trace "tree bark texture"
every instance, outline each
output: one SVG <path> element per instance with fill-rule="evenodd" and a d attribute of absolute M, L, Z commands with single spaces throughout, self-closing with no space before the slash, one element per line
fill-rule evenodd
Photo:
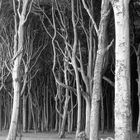
<path fill-rule="evenodd" d="M 115 22 L 115 33 L 116 37 L 115 50 L 115 140 L 132 140 L 131 137 L 131 118 L 130 99 L 130 57 L 129 38 L 129 0 L 114 0 L 112 3 L 113 8 L 114 12 Z"/>
<path fill-rule="evenodd" d="M 106 34 L 108 22 L 108 15 L 109 5 L 109 1 L 103 0 L 102 1 L 101 19 L 99 27 L 98 43 L 98 47 L 96 59 L 95 63 L 94 74 L 93 90 L 92 97 L 91 109 L 90 124 L 90 140 L 98 140 L 99 138 L 99 133 L 98 135 L 99 127 L 99 110 L 101 94 L 102 90 L 102 84 L 101 86 L 102 80 L 102 67 L 104 58 L 105 48 L 107 44 L 106 43 Z"/>

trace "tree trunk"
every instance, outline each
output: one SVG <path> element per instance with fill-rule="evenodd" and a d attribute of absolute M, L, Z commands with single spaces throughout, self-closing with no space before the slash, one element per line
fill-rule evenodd
<path fill-rule="evenodd" d="M 100 99 L 102 90 L 102 84 L 101 86 L 102 80 L 102 68 L 104 57 L 106 42 L 106 34 L 108 22 L 108 15 L 109 5 L 109 1 L 105 0 L 102 0 L 101 20 L 100 23 L 99 28 L 98 43 L 98 47 L 96 59 L 94 71 L 94 78 L 92 99 L 91 108 L 90 125 L 90 140 L 98 140 L 99 138 L 99 133 L 98 135 L 99 127 L 99 113 Z"/>
<path fill-rule="evenodd" d="M 27 124 L 26 126 L 27 122 L 26 124 L 27 120 L 27 116 L 26 111 L 27 106 L 26 108 L 27 98 L 25 94 L 23 94 L 23 120 L 22 118 L 23 124 L 23 132 L 26 132 L 27 128 Z"/>
<path fill-rule="evenodd" d="M 106 123 L 107 127 L 106 125 L 107 132 L 109 130 L 109 126 L 110 122 L 109 123 L 110 117 L 110 113 L 109 115 L 110 110 L 110 106 L 109 93 L 106 93 Z M 107 92 L 107 91 L 106 90 L 106 92 Z"/>
<path fill-rule="evenodd" d="M 72 21 L 74 36 L 73 48 L 72 53 L 72 65 L 74 69 L 76 79 L 76 83 L 77 99 L 78 106 L 77 115 L 77 122 L 76 137 L 77 137 L 80 131 L 81 125 L 81 100 L 80 85 L 79 76 L 77 64 L 76 60 L 76 56 L 77 42 L 77 32 L 76 28 L 75 13 L 75 6 L 74 2 L 76 1 L 72 0 L 71 3 L 72 17 Z"/>
<path fill-rule="evenodd" d="M 68 121 L 67 132 L 69 133 L 73 132 L 71 130 L 71 113 L 68 112 L 67 117 L 68 117 Z"/>
<path fill-rule="evenodd" d="M 129 37 L 129 0 L 114 0 L 112 3 L 113 8 L 114 12 L 115 22 L 115 27 L 116 41 L 115 46 L 116 44 L 115 53 L 115 140 L 131 140 L 131 119 L 130 92 L 130 56 Z"/>
<path fill-rule="evenodd" d="M 25 15 L 26 15 L 26 11 L 28 3 L 28 0 L 24 0 L 21 2 L 23 2 L 22 6 L 22 10 L 19 16 L 19 25 L 18 25 L 17 20 L 17 15 L 16 10 L 15 1 L 13 1 L 14 10 L 15 14 L 15 28 L 14 45 L 14 56 L 13 60 L 14 62 L 12 72 L 13 87 L 14 93 L 13 104 L 13 108 L 12 113 L 11 122 L 8 135 L 6 139 L 9 140 L 16 140 L 16 135 L 18 119 L 19 112 L 19 108 L 20 92 L 20 83 L 21 81 L 20 68 L 22 56 L 23 47 L 24 35 L 24 23 L 26 22 L 27 18 Z M 20 3 L 18 3 L 18 7 L 20 7 Z M 17 29 L 17 24 L 18 26 L 18 28 Z"/>
<path fill-rule="evenodd" d="M 19 107 L 20 91 L 20 85 L 19 76 L 20 78 L 19 71 L 19 65 L 20 67 L 19 63 L 21 61 L 17 59 L 20 59 L 17 57 L 14 64 L 13 73 L 12 71 L 13 85 L 14 91 L 13 106 L 12 115 L 10 127 L 8 135 L 7 140 L 16 140 L 17 126 L 18 121 Z"/>
<path fill-rule="evenodd" d="M 63 114 L 61 128 L 59 137 L 62 138 L 66 137 L 65 136 L 65 127 L 67 115 L 68 110 L 68 106 L 69 100 L 70 98 L 68 89 L 65 89 L 65 93 L 66 91 L 65 96 L 65 101 L 63 110 Z M 65 84 L 68 85 L 68 71 L 67 73 L 68 66 L 68 64 L 65 59 L 64 66 L 64 72 Z M 65 50 L 65 53 L 67 57 L 67 50 Z"/>
<path fill-rule="evenodd" d="M 74 113 L 73 108 L 74 104 L 73 106 L 73 100 L 72 91 L 70 91 L 71 101 L 71 110 L 72 108 L 71 115 L 71 124 L 70 129 L 71 133 L 73 129 L 73 115 Z"/>
<path fill-rule="evenodd" d="M 90 117 L 91 109 L 91 105 L 90 96 L 88 99 L 88 97 L 85 99 L 86 103 L 86 118 L 85 127 L 85 131 L 86 137 L 88 137 L 89 139 L 90 129 Z"/>
<path fill-rule="evenodd" d="M 30 102 L 30 97 L 29 97 L 30 95 L 28 96 L 28 115 L 27 115 L 27 118 L 28 118 L 27 124 L 28 123 L 28 131 L 30 130 L 31 127 L 31 102 Z M 30 94 L 30 93 L 29 93 Z"/>
<path fill-rule="evenodd" d="M 48 107 L 49 104 L 48 102 L 49 98 L 48 91 L 48 87 L 49 79 L 48 81 L 49 77 L 48 77 L 47 81 L 46 94 L 46 125 L 45 126 L 47 131 L 48 131 L 49 121 L 49 105 Z"/>
<path fill-rule="evenodd" d="M 76 78 L 76 82 L 77 96 L 78 109 L 77 112 L 77 123 L 76 136 L 77 137 L 80 131 L 81 125 L 81 98 L 80 87 L 79 76 L 77 68 L 76 60 L 74 60 L 73 65 L 75 72 Z"/>
<path fill-rule="evenodd" d="M 59 116 L 57 112 L 56 111 L 55 123 L 55 132 L 59 131 L 58 130 L 59 122 Z"/>
<path fill-rule="evenodd" d="M 0 132 L 2 129 L 2 97 L 1 99 L 2 94 L 0 94 Z"/>
<path fill-rule="evenodd" d="M 101 99 L 101 130 L 103 134 L 104 132 L 104 121 L 105 123 L 104 116 L 104 105 L 103 94 L 102 92 Z"/>
<path fill-rule="evenodd" d="M 137 81 L 138 87 L 138 97 L 139 111 L 138 117 L 137 128 L 137 137 L 139 137 L 140 133 L 140 43 L 138 46 L 138 50 L 136 51 L 137 61 L 137 69 L 138 77 Z"/>
<path fill-rule="evenodd" d="M 140 133 L 140 92 L 138 96 L 139 108 L 139 113 L 138 117 L 137 130 L 137 137 L 139 137 Z M 140 87 L 140 84 L 139 85 Z"/>
<path fill-rule="evenodd" d="M 62 120 L 60 133 L 59 136 L 60 138 L 64 138 L 65 136 L 65 127 L 67 115 L 68 105 L 69 100 L 69 95 L 65 95 L 68 96 L 67 98 L 66 96 L 65 103 L 63 111 L 64 109 L 64 111 Z"/>

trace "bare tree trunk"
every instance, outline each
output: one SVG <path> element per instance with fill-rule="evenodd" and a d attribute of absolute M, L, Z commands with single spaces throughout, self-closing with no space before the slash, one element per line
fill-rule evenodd
<path fill-rule="evenodd" d="M 139 92 L 138 98 L 139 106 L 139 112 L 138 117 L 137 130 L 137 137 L 139 137 L 140 133 L 140 90 Z M 139 89 L 140 87 L 140 82 L 139 84 Z"/>
<path fill-rule="evenodd" d="M 0 93 L 0 132 L 2 129 L 2 98 L 1 97 L 2 95 Z"/>
<path fill-rule="evenodd" d="M 103 134 L 104 132 L 104 106 L 103 97 L 103 93 L 101 96 L 101 130 Z"/>
<path fill-rule="evenodd" d="M 65 136 L 65 127 L 67 115 L 68 105 L 69 99 L 69 95 L 65 95 L 67 96 L 65 100 L 64 111 L 62 120 L 60 133 L 59 136 L 60 138 L 64 138 Z"/>
<path fill-rule="evenodd" d="M 140 133 L 140 43 L 138 46 L 138 50 L 135 49 L 135 51 L 137 58 L 137 69 L 138 77 L 137 81 L 138 87 L 138 92 L 137 95 L 138 93 L 138 97 L 139 111 L 138 117 L 137 128 L 137 137 L 139 137 Z"/>
<path fill-rule="evenodd" d="M 103 0 L 102 1 L 101 19 L 99 27 L 98 42 L 98 47 L 96 60 L 95 64 L 94 75 L 94 79 L 92 99 L 91 108 L 90 126 L 90 140 L 98 140 L 99 138 L 99 133 L 98 135 L 99 127 L 99 113 L 100 99 L 102 91 L 102 83 L 102 67 L 104 58 L 104 54 L 106 50 L 105 51 L 106 39 L 106 34 L 108 22 L 108 15 L 109 5 L 109 1 Z"/>
<path fill-rule="evenodd" d="M 71 123 L 70 130 L 72 133 L 73 125 L 73 111 L 74 113 L 73 109 L 73 105 L 74 107 L 73 102 L 72 93 L 71 92 L 73 91 L 70 91 L 71 101 L 71 109 L 72 107 L 71 116 Z"/>
<path fill-rule="evenodd" d="M 69 133 L 73 132 L 71 130 L 71 113 L 68 112 L 67 116 L 68 118 L 68 124 L 67 129 L 68 133 Z"/>
<path fill-rule="evenodd" d="M 90 129 L 89 125 L 90 127 L 90 119 L 91 105 L 90 98 L 87 97 L 85 100 L 86 102 L 86 118 L 85 127 L 85 131 L 86 137 L 89 137 Z"/>
<path fill-rule="evenodd" d="M 68 110 L 68 106 L 69 100 L 70 98 L 68 89 L 65 89 L 65 93 L 66 91 L 65 96 L 65 101 L 63 110 L 63 114 L 61 128 L 59 136 L 61 138 L 65 137 L 65 127 L 67 115 Z M 64 66 L 64 71 L 65 85 L 68 85 L 68 70 L 67 72 L 68 66 L 68 64 L 65 59 Z M 67 57 L 67 50 L 65 50 L 65 54 Z"/>
<path fill-rule="evenodd" d="M 76 82 L 77 98 L 78 105 L 77 118 L 77 122 L 76 137 L 77 137 L 80 131 L 81 125 L 81 99 L 80 86 L 79 75 L 77 66 L 76 57 L 77 40 L 77 33 L 75 19 L 75 15 L 74 17 L 75 12 L 74 8 L 75 8 L 74 4 L 74 0 L 71 1 L 72 17 L 73 30 L 74 34 L 74 40 L 72 54 L 72 64 L 75 72 Z"/>
<path fill-rule="evenodd" d="M 113 11 L 114 9 L 115 25 L 116 42 L 115 55 L 116 55 L 115 60 L 115 140 L 132 140 L 131 135 L 132 131 L 131 124 L 131 119 L 130 92 L 130 56 L 129 37 L 129 0 L 114 0 L 112 1 Z"/>
<path fill-rule="evenodd" d="M 46 129 L 48 132 L 49 120 L 49 111 L 48 102 L 49 98 L 48 93 L 48 85 L 46 88 L 47 91 L 46 92 L 47 96 L 46 94 L 46 119 L 47 117 L 46 124 Z M 47 83 L 48 83 L 48 82 L 47 81 Z"/>
<path fill-rule="evenodd" d="M 26 111 L 27 106 L 26 108 L 27 102 L 27 98 L 25 94 L 23 94 L 23 120 L 22 118 L 23 124 L 23 132 L 26 132 L 27 128 L 27 124 L 26 126 L 27 122 L 26 124 L 27 120 L 27 114 L 26 113 L 27 109 Z"/>
<path fill-rule="evenodd" d="M 27 120 L 28 126 L 28 132 L 30 130 L 31 126 L 31 107 L 30 96 L 29 98 L 30 94 L 28 97 L 28 116 L 27 114 L 28 122 Z"/>
<path fill-rule="evenodd" d="M 13 74 L 13 83 L 14 93 L 13 104 L 13 108 L 11 122 L 9 131 L 8 135 L 7 140 L 16 140 L 17 126 L 18 121 L 19 107 L 19 102 L 20 96 L 19 98 L 20 94 L 19 95 L 20 91 L 20 84 L 18 78 L 19 80 L 19 68 L 18 59 L 16 59 L 14 66 L 12 76 Z"/>
<path fill-rule="evenodd" d="M 19 25 L 18 25 L 17 20 L 17 13 L 15 3 L 15 1 L 13 0 L 13 4 L 15 16 L 15 28 L 14 45 L 14 55 L 13 59 L 14 63 L 12 73 L 13 86 L 14 92 L 13 105 L 13 109 L 12 114 L 10 127 L 8 135 L 6 139 L 9 140 L 14 140 L 16 139 L 16 135 L 18 119 L 19 109 L 20 91 L 20 83 L 21 81 L 20 68 L 22 56 L 23 47 L 24 35 L 24 23 L 26 22 L 28 15 L 28 14 L 26 15 L 27 6 L 28 4 L 28 0 L 23 0 L 22 6 L 22 10 L 21 13 L 18 14 L 19 16 Z M 18 7 L 20 10 L 20 0 L 18 3 Z M 17 24 L 18 26 L 18 28 L 17 29 Z M 29 11 L 30 13 L 30 8 Z"/>

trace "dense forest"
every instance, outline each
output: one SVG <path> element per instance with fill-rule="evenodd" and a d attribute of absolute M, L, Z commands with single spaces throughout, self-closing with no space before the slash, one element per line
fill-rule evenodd
<path fill-rule="evenodd" d="M 140 0 L 0 0 L 0 131 L 4 130 L 8 130 L 8 132 L 6 140 L 16 140 L 17 133 L 23 133 L 32 131 L 36 132 L 57 132 L 60 138 L 64 138 L 67 133 L 75 132 L 75 138 L 85 140 L 99 140 L 99 130 L 103 133 L 106 131 L 114 133 L 114 138 L 100 139 L 103 140 L 132 140 L 132 134 L 135 130 L 138 138 L 140 134 Z"/>

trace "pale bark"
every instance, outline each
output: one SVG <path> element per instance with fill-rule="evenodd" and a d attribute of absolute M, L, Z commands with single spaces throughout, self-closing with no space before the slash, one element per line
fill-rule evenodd
<path fill-rule="evenodd" d="M 49 99 L 48 86 L 47 84 L 46 91 L 46 125 L 45 126 L 47 131 L 48 131 L 49 119 L 49 106 L 48 108 L 49 102 L 48 104 Z M 47 78 L 47 83 L 48 85 L 49 81 Z"/>
<path fill-rule="evenodd" d="M 17 126 L 18 121 L 19 105 L 19 100 L 20 96 L 19 98 L 20 94 L 19 95 L 20 91 L 20 84 L 18 79 L 19 77 L 19 70 L 17 66 L 19 66 L 18 61 L 18 59 L 16 59 L 14 66 L 12 75 L 13 77 L 12 76 L 13 80 L 14 95 L 13 102 L 13 109 L 12 114 L 10 127 L 7 139 L 5 140 L 16 140 Z"/>
<path fill-rule="evenodd" d="M 28 3 L 28 0 L 23 0 L 22 9 L 21 13 L 19 13 L 19 9 L 17 10 L 16 11 L 15 1 L 13 0 L 13 3 L 15 15 L 15 29 L 14 48 L 13 65 L 12 73 L 13 87 L 14 92 L 13 105 L 13 109 L 12 113 L 11 122 L 8 135 L 6 139 L 9 140 L 15 140 L 16 138 L 17 127 L 18 119 L 19 109 L 20 91 L 20 81 L 21 83 L 20 67 L 22 56 L 23 47 L 24 35 L 24 24 L 26 21 L 28 16 L 28 12 L 26 16 L 26 12 Z M 17 12 L 18 10 L 19 21 L 19 25 L 18 25 L 17 20 Z M 18 3 L 18 8 L 20 8 L 20 0 Z M 17 29 L 17 24 L 18 26 L 18 28 Z"/>
<path fill-rule="evenodd" d="M 85 96 L 83 96 L 85 100 L 86 106 L 86 115 L 85 128 L 85 132 L 86 138 L 89 138 L 90 128 L 90 120 L 91 104 L 92 88 L 93 87 L 92 83 L 93 77 L 93 73 L 94 61 L 95 63 L 94 58 L 95 60 L 94 55 L 95 55 L 93 51 L 95 48 L 95 44 L 93 42 L 94 38 L 93 40 L 93 25 L 91 25 L 89 33 L 89 39 L 88 36 L 87 37 L 88 39 L 86 39 L 90 41 L 86 43 L 89 44 L 88 47 L 88 59 L 87 74 L 84 70 L 83 62 L 82 57 L 81 50 L 79 50 L 80 56 L 80 70 L 83 81 L 85 83 L 86 89 L 86 94 L 83 95 Z"/>
<path fill-rule="evenodd" d="M 130 93 L 130 56 L 129 37 L 129 0 L 115 0 L 111 2 L 113 3 L 112 4 L 114 12 L 115 22 L 115 30 L 116 40 L 115 47 L 116 45 L 115 52 L 115 140 L 131 140 L 131 120 Z"/>
<path fill-rule="evenodd" d="M 137 137 L 139 137 L 140 133 L 140 92 L 138 96 L 139 108 L 138 120 L 137 125 Z M 139 85 L 140 87 L 140 82 Z"/>
<path fill-rule="evenodd" d="M 86 101 L 86 122 L 85 129 L 86 137 L 89 138 L 89 134 L 91 126 L 89 123 L 90 116 L 89 115 L 91 111 L 91 104 L 90 106 L 91 98 L 94 88 L 93 90 L 93 76 L 95 73 L 99 79 L 96 79 L 97 92 L 95 92 L 95 95 L 98 91 L 100 93 L 97 95 L 101 96 L 101 79 L 102 65 L 104 57 L 105 48 L 104 48 L 106 44 L 106 31 L 107 23 L 108 10 L 109 2 L 102 1 L 101 22 L 100 20 L 100 23 L 99 28 L 98 30 L 95 20 L 94 22 L 93 8 L 93 4 L 91 1 L 91 9 L 88 9 L 85 0 L 82 0 L 83 5 L 89 16 L 92 22 L 92 24 L 90 28 L 89 36 L 89 40 L 88 44 L 89 44 L 88 56 L 88 60 L 87 75 L 85 75 L 82 69 L 82 65 L 81 68 L 81 74 L 84 82 L 86 86 L 86 92 L 88 93 L 87 96 L 84 97 Z M 93 28 L 94 28 L 98 38 L 98 49 L 96 61 L 95 63 L 96 52 L 95 54 L 96 50 L 95 44 L 92 33 L 93 32 Z M 98 101 L 96 102 L 98 105 L 94 105 L 98 108 L 93 108 L 97 111 L 93 113 L 91 113 L 95 115 L 97 112 L 98 116 L 96 116 L 94 117 L 98 119 L 99 115 L 99 103 Z M 98 126 L 98 120 L 95 120 L 95 124 L 96 123 L 95 128 L 92 124 L 92 131 L 98 131 L 98 127 L 97 126 L 96 128 L 96 124 Z M 94 71 L 94 74 L 93 74 L 93 69 L 97 69 Z M 97 129 L 95 130 L 93 130 L 93 128 Z M 94 49 L 93 47 L 94 45 Z M 96 138 L 96 135 L 95 136 Z"/>
<path fill-rule="evenodd" d="M 78 107 L 77 114 L 77 123 L 76 136 L 76 138 L 78 134 L 79 134 L 81 126 L 81 96 L 80 87 L 79 76 L 76 62 L 75 57 L 77 56 L 74 56 L 75 54 L 73 56 L 73 63 L 72 61 L 75 72 L 76 82 L 77 98 Z"/>
<path fill-rule="evenodd" d="M 137 58 L 137 69 L 138 77 L 137 81 L 138 87 L 138 97 L 139 111 L 138 117 L 137 128 L 137 137 L 139 137 L 140 133 L 140 45 L 138 45 L 138 50 L 135 49 L 135 51 Z"/>
<path fill-rule="evenodd" d="M 68 106 L 69 100 L 70 98 L 68 89 L 66 89 L 65 93 L 66 91 L 65 96 L 65 101 L 63 111 L 62 121 L 61 128 L 59 136 L 60 138 L 64 138 L 65 136 L 65 127 L 67 115 L 68 110 Z M 68 67 L 68 63 L 66 62 L 64 62 L 64 72 L 65 84 L 68 85 L 68 72 L 67 71 Z M 67 54 L 67 51 L 66 52 Z"/>
<path fill-rule="evenodd" d="M 2 129 L 2 102 L 1 93 L 0 96 L 0 132 Z"/>
<path fill-rule="evenodd" d="M 66 122 L 67 114 L 68 107 L 69 97 L 66 97 L 65 102 L 64 108 L 62 109 L 64 109 L 63 118 L 62 119 L 61 128 L 59 136 L 60 138 L 64 138 L 65 136 L 65 126 Z"/>
<path fill-rule="evenodd" d="M 102 1 L 101 19 L 99 27 L 98 43 L 98 47 L 96 59 L 94 71 L 94 79 L 93 90 L 92 99 L 91 108 L 90 125 L 90 140 L 98 140 L 99 138 L 99 113 L 100 99 L 102 91 L 101 92 L 102 86 L 101 88 L 102 78 L 102 68 L 104 57 L 105 52 L 106 50 L 105 48 L 107 44 L 106 43 L 106 34 L 108 22 L 108 19 L 109 1 L 103 0 Z"/>
<path fill-rule="evenodd" d="M 104 117 L 104 108 L 103 99 L 103 95 L 101 95 L 101 130 L 103 134 L 104 132 L 104 120 L 105 122 Z"/>
<path fill-rule="evenodd" d="M 77 99 L 78 106 L 77 115 L 77 122 L 76 137 L 77 137 L 80 131 L 81 125 L 81 100 L 80 85 L 79 76 L 77 64 L 76 60 L 76 56 L 77 40 L 77 33 L 75 19 L 75 12 L 74 8 L 75 8 L 74 4 L 74 0 L 72 0 L 71 3 L 72 17 L 72 21 L 74 36 L 74 40 L 72 54 L 72 64 L 75 72 L 76 82 Z"/>
<path fill-rule="evenodd" d="M 73 132 L 71 130 L 71 113 L 68 113 L 67 115 L 68 119 L 68 123 L 67 128 L 68 133 L 69 133 Z"/>
<path fill-rule="evenodd" d="M 73 100 L 71 91 L 70 90 L 71 102 L 71 109 L 72 107 L 71 116 L 71 123 L 70 130 L 72 133 L 73 125 L 73 112 L 74 114 L 73 108 L 74 104 L 73 106 Z"/>
<path fill-rule="evenodd" d="M 42 131 L 48 131 L 48 78 L 47 76 L 47 81 L 45 85 L 44 83 L 44 99 L 43 100 L 44 104 L 43 109 L 44 107 L 43 111 L 44 110 L 43 114 L 44 122 L 44 129 L 43 127 L 44 130 Z"/>
<path fill-rule="evenodd" d="M 30 97 L 28 95 L 28 116 L 27 114 L 28 120 L 27 119 L 28 127 L 28 132 L 30 130 L 31 126 L 31 115 L 32 117 L 31 112 L 31 106 Z"/>
<path fill-rule="evenodd" d="M 85 102 L 86 100 L 86 116 L 85 129 L 85 133 L 87 138 L 89 138 L 90 130 L 90 119 L 91 107 L 91 103 L 90 98 L 86 98 Z"/>
<path fill-rule="evenodd" d="M 27 98 L 25 94 L 23 96 L 23 117 L 22 121 L 23 127 L 23 132 L 26 132 L 27 130 L 27 122 L 26 124 L 27 120 L 27 115 L 26 111 L 28 110 L 26 110 L 27 106 L 26 108 L 27 102 Z"/>

